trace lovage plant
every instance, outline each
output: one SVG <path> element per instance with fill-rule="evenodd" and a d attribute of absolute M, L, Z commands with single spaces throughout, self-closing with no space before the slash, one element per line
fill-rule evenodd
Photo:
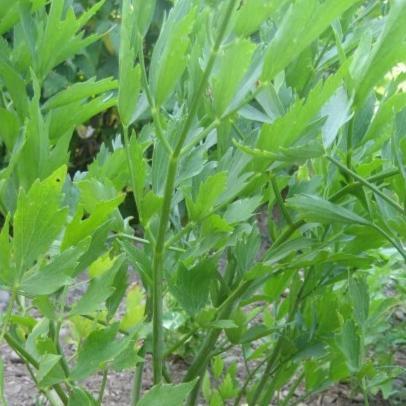
<path fill-rule="evenodd" d="M 399 305 L 396 301 L 383 301 L 375 286 L 385 269 L 404 269 L 406 226 L 406 107 L 404 65 L 406 58 L 406 1 L 312 0 L 176 0 L 170 5 L 162 1 L 123 0 L 120 12 L 111 17 L 120 27 L 93 22 L 108 4 L 97 2 L 85 11 L 82 2 L 58 0 L 19 0 L 11 4 L 0 0 L 0 56 L 2 169 L 0 173 L 0 208 L 3 221 L 0 236 L 0 284 L 9 294 L 8 307 L 2 315 L 0 337 L 20 356 L 40 393 L 53 405 L 102 405 L 106 386 L 116 370 L 132 375 L 131 404 L 149 406 L 164 401 L 169 405 L 294 404 L 338 382 L 348 382 L 366 401 L 379 391 L 390 396 L 388 386 L 400 372 L 392 359 L 385 359 L 385 368 L 374 355 L 378 321 Z M 76 167 L 69 154 L 73 139 L 92 117 L 109 112 L 115 136 L 106 140 L 85 170 Z M 93 78 L 69 77 L 67 68 L 99 65 L 97 44 L 101 39 L 117 65 L 117 79 L 101 77 L 106 70 L 87 68 L 99 76 Z M 182 377 L 170 373 L 174 354 L 181 355 L 186 363 Z M 98 393 L 86 390 L 86 382 L 97 374 L 103 375 Z M 6 404 L 7 380 L 0 396 Z M 148 368 L 152 368 L 153 382 L 146 381 Z"/>

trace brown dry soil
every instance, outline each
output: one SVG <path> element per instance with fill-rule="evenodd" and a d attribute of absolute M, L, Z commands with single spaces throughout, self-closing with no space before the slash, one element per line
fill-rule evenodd
<path fill-rule="evenodd" d="M 34 406 L 47 404 L 38 393 L 26 368 L 16 354 L 11 351 L 8 347 L 4 346 L 1 349 L 1 353 L 5 366 L 5 372 L 4 381 L 6 397 L 10 406 Z M 303 394 L 302 389 L 298 388 L 296 392 L 298 399 L 297 403 L 293 400 L 293 405 L 301 406 L 314 405 L 333 405 L 340 406 L 361 405 L 365 404 L 361 395 L 353 396 L 347 385 L 337 385 L 322 394 L 304 402 L 300 402 L 299 399 Z M 132 372 L 110 373 L 106 387 L 103 405 L 108 406 L 130 406 L 130 400 L 132 381 Z M 173 358 L 169 365 L 171 375 L 176 382 L 181 378 L 187 366 L 180 358 Z M 97 394 L 102 380 L 101 375 L 96 375 L 86 382 L 86 386 L 92 393 Z M 147 360 L 146 369 L 144 375 L 144 390 L 148 390 L 151 385 L 152 380 L 151 365 L 150 360 Z M 385 401 L 378 395 L 375 399 L 370 399 L 369 404 L 379 406 L 391 405 L 391 403 Z M 406 365 L 406 354 L 399 354 L 399 358 L 400 364 Z M 234 359 L 239 354 L 234 354 Z M 240 369 L 243 370 L 242 364 Z M 277 405 L 278 401 L 273 404 Z"/>

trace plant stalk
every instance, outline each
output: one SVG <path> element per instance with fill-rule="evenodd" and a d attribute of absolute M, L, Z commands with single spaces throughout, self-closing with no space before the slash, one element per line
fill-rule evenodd
<path fill-rule="evenodd" d="M 158 384 L 162 381 L 163 363 L 163 305 L 163 271 L 165 247 L 165 237 L 170 215 L 171 204 L 174 191 L 179 158 L 186 139 L 192 126 L 198 108 L 216 59 L 237 0 L 230 0 L 215 43 L 197 90 L 193 96 L 190 109 L 183 127 L 174 149 L 169 160 L 168 173 L 166 181 L 157 239 L 155 247 L 152 267 L 153 283 L 152 294 L 153 298 L 153 372 L 154 384 Z"/>
<path fill-rule="evenodd" d="M 10 334 L 6 333 L 4 337 L 8 345 L 23 359 L 26 364 L 31 364 L 35 369 L 39 369 L 39 363 L 19 344 L 17 340 L 14 339 Z M 68 398 L 64 390 L 59 384 L 52 385 L 52 387 L 58 395 L 64 405 L 68 405 Z"/>
<path fill-rule="evenodd" d="M 102 405 L 103 398 L 107 382 L 108 374 L 108 370 L 106 367 L 103 372 L 103 375 L 101 384 L 98 397 L 98 401 L 99 405 Z"/>
<path fill-rule="evenodd" d="M 404 209 L 395 201 L 389 197 L 368 180 L 362 177 L 352 170 L 347 167 L 337 160 L 331 156 L 327 156 L 327 159 L 331 161 L 335 165 L 340 168 L 343 172 L 349 175 L 355 179 L 363 185 L 370 189 L 398 211 L 404 215 Z"/>
<path fill-rule="evenodd" d="M 139 46 L 139 60 L 141 68 L 141 75 L 142 83 L 150 108 L 151 114 L 155 128 L 157 137 L 162 143 L 166 150 L 169 155 L 173 153 L 172 147 L 169 143 L 163 132 L 160 118 L 159 109 L 157 106 L 149 85 L 146 69 L 144 51 L 143 37 L 140 35 L 138 36 Z"/>
<path fill-rule="evenodd" d="M 255 405 L 260 398 L 265 388 L 265 386 L 269 378 L 274 367 L 275 362 L 279 356 L 283 343 L 283 339 L 288 328 L 290 324 L 293 320 L 296 312 L 302 299 L 302 297 L 308 278 L 305 279 L 298 293 L 294 303 L 290 311 L 287 319 L 286 326 L 279 337 L 275 346 L 269 358 L 264 372 L 262 376 L 258 386 L 250 403 L 250 404 Z M 272 397 L 273 391 L 273 387 L 271 384 L 265 394 L 261 400 L 266 404 L 270 403 Z"/>
<path fill-rule="evenodd" d="M 271 183 L 276 199 L 284 217 L 289 226 L 290 225 L 294 224 L 293 223 L 292 219 L 286 207 L 282 196 L 280 192 L 279 187 L 277 183 L 276 177 L 271 174 Z"/>

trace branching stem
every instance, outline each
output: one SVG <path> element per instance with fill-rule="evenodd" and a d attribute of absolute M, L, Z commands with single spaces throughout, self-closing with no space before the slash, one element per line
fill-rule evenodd
<path fill-rule="evenodd" d="M 165 249 L 165 238 L 170 216 L 172 200 L 175 186 L 179 158 L 186 139 L 192 127 L 199 104 L 204 93 L 205 89 L 227 29 L 233 10 L 238 0 L 230 0 L 223 20 L 220 26 L 217 38 L 212 50 L 198 87 L 193 96 L 188 114 L 174 149 L 170 156 L 162 206 L 158 231 L 152 264 L 153 288 L 152 292 L 153 300 L 153 371 L 154 384 L 158 384 L 162 381 L 163 363 L 163 349 L 164 345 L 163 334 L 163 272 Z"/>

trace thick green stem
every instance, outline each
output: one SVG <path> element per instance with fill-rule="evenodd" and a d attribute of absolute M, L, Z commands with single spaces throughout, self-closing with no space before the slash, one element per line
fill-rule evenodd
<path fill-rule="evenodd" d="M 177 156 L 172 156 L 170 161 L 164 195 L 164 199 L 161 214 L 160 222 L 154 255 L 152 268 L 153 276 L 153 287 L 152 291 L 153 301 L 153 373 L 154 383 L 157 384 L 162 381 L 163 345 L 164 345 L 163 334 L 163 324 L 162 320 L 163 314 L 163 276 L 164 254 L 165 238 L 166 230 L 169 220 L 173 192 L 175 184 L 178 160 Z"/>
<path fill-rule="evenodd" d="M 163 271 L 165 248 L 165 237 L 170 215 L 171 205 L 175 186 L 178 163 L 181 151 L 191 128 L 200 102 L 203 95 L 226 31 L 230 19 L 237 0 L 230 0 L 226 13 L 219 30 L 218 36 L 201 79 L 199 86 L 193 96 L 190 109 L 179 137 L 170 158 L 161 212 L 158 234 L 155 247 L 152 267 L 153 281 L 153 369 L 154 384 L 158 384 L 162 381 L 163 361 L 163 325 L 162 321 L 163 305 Z"/>

